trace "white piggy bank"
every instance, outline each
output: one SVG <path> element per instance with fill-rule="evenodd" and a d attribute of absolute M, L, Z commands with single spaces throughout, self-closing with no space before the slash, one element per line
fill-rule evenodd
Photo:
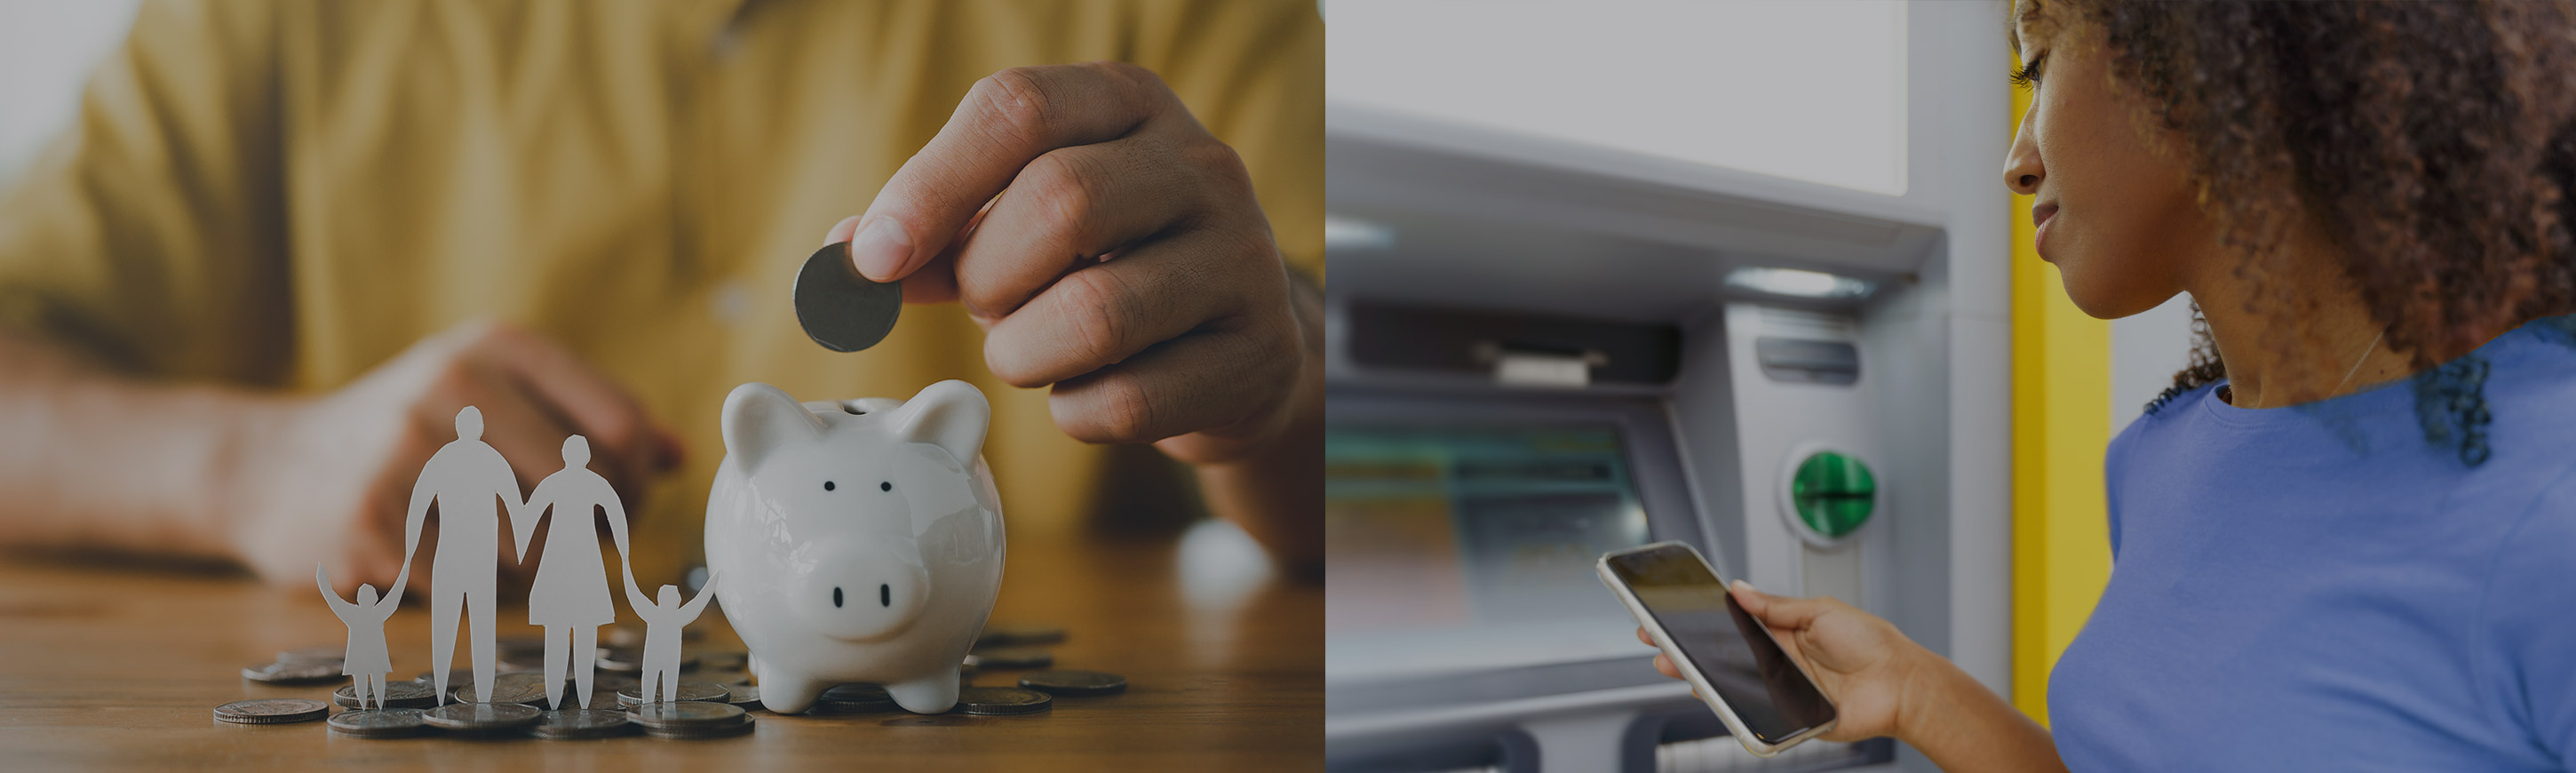
<path fill-rule="evenodd" d="M 768 384 L 746 383 L 729 394 L 720 420 L 727 453 L 714 482 L 705 522 L 707 568 L 723 578 L 716 590 L 725 615 L 748 646 L 765 707 L 780 713 L 802 713 L 826 689 L 842 682 L 882 683 L 899 706 L 916 713 L 945 713 L 956 701 L 961 663 L 995 603 L 1003 568 L 1005 539 L 998 496 L 980 452 L 991 416 L 985 396 L 963 381 L 933 383 L 908 401 L 879 398 L 802 404 Z"/>

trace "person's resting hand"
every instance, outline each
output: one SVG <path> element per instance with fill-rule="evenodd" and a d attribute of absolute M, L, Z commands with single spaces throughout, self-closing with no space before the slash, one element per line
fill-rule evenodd
<path fill-rule="evenodd" d="M 455 416 L 464 405 L 475 405 L 485 418 L 482 439 L 511 462 L 520 496 L 563 465 L 559 451 L 567 435 L 584 434 L 595 451 L 590 464 L 631 502 L 648 478 L 677 465 L 679 442 L 653 423 L 625 391 L 568 352 L 531 334 L 488 323 L 469 323 L 421 341 L 335 393 L 267 401 L 240 441 L 237 466 L 228 478 L 229 539 L 238 558 L 265 578 L 283 578 L 320 557 L 338 584 L 391 583 L 403 569 L 406 507 L 426 460 L 455 437 Z M 515 559 L 508 528 L 502 528 L 501 567 L 505 573 L 529 574 Z M 416 560 L 427 560 L 436 543 L 435 534 L 423 534 Z M 444 513 L 424 530 L 435 531 Z"/>
<path fill-rule="evenodd" d="M 1769 628 L 1784 650 L 1810 675 L 1836 707 L 1838 717 L 1835 729 L 1819 737 L 1847 742 L 1897 734 L 1909 699 L 1923 699 L 1928 689 L 1916 686 L 1923 662 L 1937 659 L 1888 622 L 1830 597 L 1798 598 L 1766 595 L 1739 580 L 1729 587 L 1738 604 Z M 1678 668 L 1661 652 L 1654 657 L 1654 666 L 1667 677 L 1682 678 Z M 1638 638 L 1653 647 L 1651 636 L 1640 627 Z"/>
<path fill-rule="evenodd" d="M 907 303 L 958 301 L 987 330 L 986 363 L 1005 382 L 1022 387 L 1052 386 L 1050 412 L 1064 432 L 1087 442 L 1155 442 L 1166 454 L 1193 464 L 1223 463 L 1259 452 L 1308 412 L 1320 415 L 1320 323 L 1292 299 L 1291 281 L 1242 161 L 1203 127 L 1155 74 L 1128 63 L 1094 63 L 1004 70 L 976 84 L 941 131 L 884 186 L 866 212 L 833 226 L 825 243 L 849 240 L 856 268 L 875 281 L 903 280 Z"/>

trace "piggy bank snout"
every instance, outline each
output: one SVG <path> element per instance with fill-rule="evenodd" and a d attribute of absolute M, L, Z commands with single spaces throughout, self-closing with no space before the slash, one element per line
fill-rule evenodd
<path fill-rule="evenodd" d="M 798 584 L 790 604 L 813 630 L 834 638 L 863 641 L 883 638 L 901 632 L 918 617 L 929 595 L 929 576 L 916 556 L 878 546 L 844 544 L 820 546 L 821 563 Z"/>

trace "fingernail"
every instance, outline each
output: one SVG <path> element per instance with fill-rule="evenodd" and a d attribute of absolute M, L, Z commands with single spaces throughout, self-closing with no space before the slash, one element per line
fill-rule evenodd
<path fill-rule="evenodd" d="M 893 281 L 908 261 L 912 252 L 912 242 L 899 223 L 889 217 L 880 217 L 865 226 L 853 239 L 849 248 L 854 265 L 863 276 L 878 282 Z"/>
<path fill-rule="evenodd" d="M 1740 591 L 1755 592 L 1754 587 L 1747 581 L 1740 578 L 1729 583 L 1731 588 Z"/>

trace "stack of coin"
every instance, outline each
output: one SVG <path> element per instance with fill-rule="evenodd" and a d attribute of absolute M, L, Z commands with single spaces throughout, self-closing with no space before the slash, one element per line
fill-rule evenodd
<path fill-rule="evenodd" d="M 979 669 L 1028 669 L 1045 668 L 1053 664 L 1053 656 L 1048 650 L 1032 647 L 994 647 L 971 650 L 964 663 Z"/>
<path fill-rule="evenodd" d="M 816 700 L 811 709 L 814 713 L 835 714 L 870 713 L 891 710 L 896 706 L 891 696 L 882 686 L 871 683 L 847 683 L 827 689 Z"/>
<path fill-rule="evenodd" d="M 681 682 L 676 687 L 677 701 L 700 701 L 723 702 L 727 700 L 728 690 L 723 686 L 702 682 Z M 641 684 L 618 691 L 617 696 L 621 704 L 632 706 L 647 703 L 647 696 L 642 695 Z M 651 702 L 666 702 L 664 697 L 658 689 L 655 695 L 649 696 Z"/>
<path fill-rule="evenodd" d="M 760 701 L 760 691 L 758 685 L 735 685 L 726 687 L 728 695 L 725 701 L 748 711 L 766 708 Z"/>
<path fill-rule="evenodd" d="M 239 724 L 280 724 L 306 722 L 325 718 L 329 712 L 328 705 L 318 701 L 303 699 L 253 699 L 224 704 L 213 710 L 214 719 Z"/>
<path fill-rule="evenodd" d="M 643 704 L 631 710 L 631 718 L 653 737 L 676 739 L 698 739 L 731 736 L 750 732 L 753 720 L 744 709 L 727 703 L 700 701 L 683 701 Z"/>
<path fill-rule="evenodd" d="M 345 711 L 330 717 L 327 723 L 331 733 L 360 738 L 397 738 L 418 735 L 426 730 L 425 710 L 416 708 L 392 708 L 390 709 Z"/>
<path fill-rule="evenodd" d="M 539 738 L 558 740 L 571 740 L 613 737 L 631 732 L 634 727 L 628 712 L 612 708 L 568 709 L 544 712 L 537 724 L 530 729 L 530 733 Z"/>
<path fill-rule="evenodd" d="M 462 669 L 455 669 L 450 671 L 446 680 L 445 689 L 450 690 L 462 686 L 469 686 L 473 684 L 473 675 L 470 670 Z M 430 684 L 436 680 L 435 671 L 422 673 L 413 680 L 425 684 Z"/>
<path fill-rule="evenodd" d="M 502 637 L 496 641 L 498 653 L 498 669 L 505 671 L 542 671 L 545 655 L 545 643 L 541 637 Z"/>
<path fill-rule="evenodd" d="M 544 711 L 530 706 L 512 703 L 454 703 L 425 711 L 424 718 L 428 725 L 444 730 L 471 735 L 497 735 L 518 732 L 537 724 Z"/>
<path fill-rule="evenodd" d="M 547 701 L 547 687 L 541 674 L 527 673 L 498 674 L 493 681 L 493 690 L 487 702 L 539 705 Z M 454 700 L 460 702 L 477 702 L 475 685 L 468 683 L 456 688 L 452 694 Z"/>
<path fill-rule="evenodd" d="M 343 678 L 341 661 L 315 661 L 293 662 L 281 660 L 269 663 L 244 667 L 241 672 L 243 678 L 263 683 L 282 685 L 297 685 L 327 683 Z"/>
<path fill-rule="evenodd" d="M 966 687 L 960 689 L 953 711 L 964 714 L 997 716 L 1033 714 L 1051 710 L 1052 698 L 1045 693 L 1025 689 L 998 687 Z"/>
<path fill-rule="evenodd" d="M 437 692 L 425 683 L 413 681 L 387 682 L 383 687 L 383 695 L 375 697 L 382 703 L 381 708 L 414 708 L 434 706 L 437 702 Z M 343 685 L 334 694 L 333 702 L 348 708 L 362 708 L 353 685 Z"/>

